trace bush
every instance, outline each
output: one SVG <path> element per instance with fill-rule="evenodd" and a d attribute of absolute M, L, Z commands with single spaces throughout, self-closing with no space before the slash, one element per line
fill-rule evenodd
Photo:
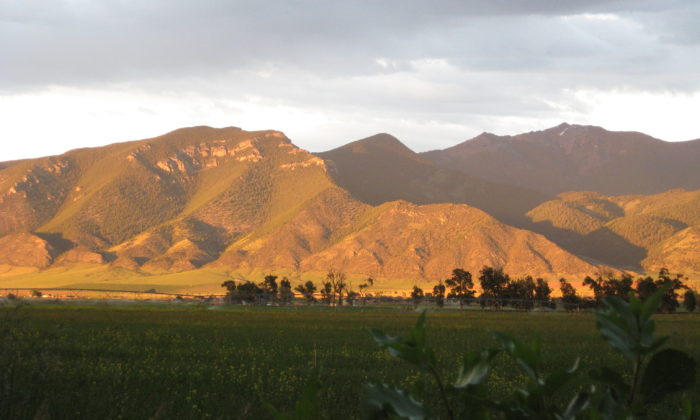
<path fill-rule="evenodd" d="M 605 365 L 590 371 L 587 383 L 581 390 L 569 396 L 561 394 L 582 369 L 577 358 L 569 370 L 558 370 L 545 375 L 541 369 L 547 364 L 542 358 L 539 342 L 525 343 L 503 333 L 492 332 L 500 347 L 466 354 L 453 382 L 449 383 L 440 375 L 434 351 L 427 344 L 425 328 L 425 311 L 421 314 L 415 326 L 406 337 L 392 337 L 379 330 L 370 331 L 377 344 L 388 351 L 391 356 L 404 360 L 432 378 L 439 391 L 441 408 L 422 402 L 417 394 L 386 384 L 370 384 L 365 387 L 361 409 L 364 419 L 408 418 L 413 419 L 436 418 L 434 414 L 441 411 L 449 418 L 566 419 L 624 419 L 645 417 L 649 408 L 664 401 L 665 397 L 688 389 L 694 384 L 696 364 L 692 358 L 683 352 L 673 349 L 659 349 L 669 337 L 655 337 L 652 315 L 658 310 L 667 291 L 664 286 L 643 303 L 631 293 L 628 303 L 620 297 L 608 296 L 603 299 L 604 309 L 598 312 L 596 325 L 603 338 L 629 362 L 632 374 L 631 378 Z M 501 400 L 494 398 L 487 387 L 492 362 L 501 353 L 512 359 L 528 380 L 527 384 L 520 386 L 509 396 Z M 695 419 L 699 414 L 687 399 L 682 413 L 676 413 L 680 418 Z M 569 401 L 562 405 L 555 401 Z M 414 389 L 420 389 L 419 382 Z"/>

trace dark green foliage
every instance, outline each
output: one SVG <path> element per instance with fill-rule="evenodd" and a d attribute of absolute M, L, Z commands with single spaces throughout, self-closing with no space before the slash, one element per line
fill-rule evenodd
<path fill-rule="evenodd" d="M 254 304 L 263 302 L 266 298 L 267 292 L 253 282 L 247 281 L 238 284 L 232 280 L 227 280 L 221 286 L 226 288 L 227 292 L 225 298 L 226 303 L 231 304 L 238 304 L 247 303 Z"/>
<path fill-rule="evenodd" d="M 663 288 L 665 292 L 662 296 L 658 310 L 666 313 L 675 312 L 679 305 L 678 301 L 679 295 L 679 291 L 687 288 L 682 281 L 684 277 L 681 273 L 672 278 L 667 268 L 662 268 L 659 273 L 656 281 L 652 277 L 639 278 L 636 282 L 636 290 L 633 286 L 632 276 L 628 274 L 623 274 L 619 279 L 610 273 L 605 277 L 599 276 L 595 279 L 588 277 L 585 278 L 583 284 L 589 287 L 593 290 L 597 304 L 601 306 L 604 299 L 608 296 L 615 296 L 626 300 L 632 291 L 636 292 L 637 296 L 641 301 L 645 301 L 655 294 L 658 290 Z"/>
<path fill-rule="evenodd" d="M 565 310 L 572 311 L 578 308 L 581 300 L 572 284 L 568 282 L 565 278 L 560 278 L 560 289 L 562 297 L 561 299 Z"/>
<path fill-rule="evenodd" d="M 678 292 L 683 289 L 687 289 L 682 280 L 685 277 L 679 273 L 675 277 L 671 277 L 668 269 L 662 268 L 658 275 L 658 279 L 656 282 L 658 288 L 665 288 L 666 291 L 662 297 L 661 304 L 659 310 L 662 312 L 668 313 L 675 312 L 679 305 L 678 300 L 679 296 Z"/>
<path fill-rule="evenodd" d="M 595 279 L 589 276 L 586 277 L 583 281 L 583 285 L 592 289 L 598 306 L 602 306 L 603 301 L 606 296 L 615 296 L 623 299 L 627 299 L 633 287 L 633 280 L 631 275 L 627 274 L 623 274 L 620 278 L 616 278 L 613 274 L 609 274 L 606 276 L 600 275 Z"/>
<path fill-rule="evenodd" d="M 494 306 L 499 307 L 504 304 L 503 299 L 505 297 L 508 284 L 510 280 L 509 276 L 504 273 L 502 269 L 497 269 L 492 267 L 484 266 L 480 272 L 480 276 L 479 279 L 482 290 L 482 294 L 480 297 L 482 307 L 485 306 Z"/>
<path fill-rule="evenodd" d="M 686 390 L 695 383 L 696 361 L 683 352 L 673 349 L 665 349 L 653 355 L 645 369 L 640 385 L 640 390 L 641 398 L 650 402 L 659 402 L 667 395 L 671 393 Z"/>
<path fill-rule="evenodd" d="M 638 279 L 636 283 L 636 289 L 638 298 L 642 301 L 646 301 L 650 296 L 652 296 L 657 289 L 657 285 L 652 277 L 646 276 L 648 277 Z"/>
<path fill-rule="evenodd" d="M 320 291 L 321 295 L 321 300 L 324 304 L 328 305 L 332 304 L 334 300 L 333 285 L 328 281 L 327 281 L 322 284 L 322 287 Z"/>
<path fill-rule="evenodd" d="M 362 301 L 363 304 L 365 304 L 366 300 L 369 295 L 368 289 L 374 285 L 374 280 L 372 277 L 368 277 L 365 282 L 359 285 L 359 296 Z"/>
<path fill-rule="evenodd" d="M 264 301 L 275 301 L 277 298 L 278 291 L 277 276 L 272 275 L 268 275 L 264 277 L 264 281 L 260 283 L 259 288 L 262 291 L 261 296 Z"/>
<path fill-rule="evenodd" d="M 517 279 L 509 281 L 504 292 L 504 297 L 510 300 L 511 306 L 514 308 L 522 310 L 529 310 L 533 309 L 535 296 L 536 286 L 531 276 L 529 276 L 523 279 Z"/>
<path fill-rule="evenodd" d="M 662 268 L 659 273 L 657 281 L 649 277 L 637 279 L 636 286 L 636 291 L 637 295 L 641 301 L 645 301 L 659 289 L 664 288 L 666 291 L 662 297 L 659 311 L 667 313 L 675 312 L 679 305 L 678 300 L 680 296 L 678 292 L 683 289 L 688 289 L 682 281 L 684 276 L 678 273 L 675 277 L 671 277 L 669 272 L 666 268 Z"/>
<path fill-rule="evenodd" d="M 455 382 L 446 388 L 438 370 L 435 355 L 426 342 L 424 311 L 407 337 L 392 337 L 378 330 L 370 330 L 374 340 L 392 356 L 404 360 L 433 378 L 438 389 L 441 402 L 449 419 L 463 418 L 550 419 L 631 419 L 645 417 L 653 406 L 665 400 L 668 395 L 693 388 L 695 382 L 696 363 L 688 354 L 676 349 L 658 350 L 669 337 L 655 337 L 655 324 L 651 317 L 658 309 L 670 285 L 666 285 L 643 302 L 631 293 L 629 303 L 617 296 L 605 296 L 604 301 L 605 308 L 597 314 L 597 327 L 604 339 L 628 360 L 632 369 L 631 379 L 605 365 L 590 372 L 591 381 L 572 393 L 566 386 L 576 380 L 580 369 L 578 358 L 570 368 L 546 372 L 539 339 L 527 344 L 505 333 L 493 332 L 494 337 L 500 342 L 500 348 L 468 353 L 465 357 Z M 395 418 L 430 419 L 428 407 L 437 403 L 425 404 L 409 392 L 386 385 L 372 385 L 367 388 L 362 406 L 372 408 L 363 412 L 366 419 L 382 419 Z M 523 384 L 519 384 L 511 394 L 499 399 L 489 394 L 484 386 L 487 382 L 493 359 L 499 351 L 508 355 L 528 380 Z M 696 418 L 689 401 L 684 408 L 685 418 Z"/>
<path fill-rule="evenodd" d="M 230 304 L 234 303 L 234 297 L 236 293 L 237 285 L 234 280 L 228 280 L 224 282 L 223 282 L 221 286 L 222 287 L 226 289 L 225 301 Z"/>
<path fill-rule="evenodd" d="M 363 419 L 374 420 L 385 419 L 395 417 L 409 419 L 424 419 L 429 417 L 429 413 L 422 403 L 418 402 L 411 396 L 403 390 L 384 384 L 377 385 L 369 384 L 365 386 L 360 412 Z"/>
<path fill-rule="evenodd" d="M 415 285 L 414 284 L 411 294 L 411 299 L 414 305 L 417 306 L 423 301 L 424 297 L 424 293 L 422 289 Z"/>
<path fill-rule="evenodd" d="M 313 282 L 309 280 L 305 283 L 299 285 L 294 289 L 302 295 L 308 304 L 316 302 L 314 295 L 317 289 Z"/>
<path fill-rule="evenodd" d="M 437 306 L 441 308 L 444 306 L 445 292 L 445 285 L 444 285 L 441 280 L 438 284 L 433 287 L 432 297 L 433 297 Z"/>
<path fill-rule="evenodd" d="M 445 280 L 445 285 L 450 288 L 450 293 L 448 294 L 448 298 L 454 298 L 458 299 L 461 308 L 471 299 L 473 299 L 476 292 L 473 289 L 474 286 L 471 273 L 460 268 L 457 268 L 453 270 L 451 277 Z"/>
<path fill-rule="evenodd" d="M 286 304 L 291 303 L 294 297 L 294 293 L 293 293 L 290 281 L 287 277 L 283 277 L 280 282 L 279 291 L 279 299 L 281 302 Z"/>
<path fill-rule="evenodd" d="M 330 304 L 334 304 L 338 306 L 343 306 L 343 295 L 347 288 L 346 277 L 344 273 L 337 271 L 332 270 L 327 273 L 326 278 L 327 283 L 330 284 L 331 288 Z"/>
<path fill-rule="evenodd" d="M 540 278 L 536 278 L 535 294 L 535 298 L 541 306 L 549 306 L 551 297 L 552 290 L 547 282 Z"/>
<path fill-rule="evenodd" d="M 359 293 L 352 290 L 346 289 L 346 301 L 349 306 L 353 306 L 360 296 Z"/>

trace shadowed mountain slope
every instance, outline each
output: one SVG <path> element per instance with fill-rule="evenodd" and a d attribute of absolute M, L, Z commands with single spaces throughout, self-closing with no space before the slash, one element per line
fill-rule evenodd
<path fill-rule="evenodd" d="M 342 187 L 364 202 L 374 205 L 396 200 L 404 200 L 417 204 L 452 203 L 463 203 L 479 208 L 508 223 L 519 224 L 525 212 L 549 198 L 545 194 L 531 190 L 489 181 L 457 171 L 436 166 L 408 148 L 393 136 L 386 134 L 378 134 L 317 155 L 325 160 L 333 179 Z"/>
<path fill-rule="evenodd" d="M 560 194 L 557 199 L 544 203 L 527 213 L 533 224 L 531 228 L 545 235 L 570 251 L 593 258 L 606 264 L 641 270 L 655 271 L 663 265 L 672 270 L 689 273 L 697 271 L 697 265 L 689 261 L 700 261 L 700 249 L 691 247 L 697 237 L 697 229 L 700 225 L 700 191 L 672 190 L 659 194 L 645 196 L 641 195 L 609 196 L 591 192 L 573 192 Z"/>
<path fill-rule="evenodd" d="M 681 142 L 665 142 L 637 132 L 615 132 L 592 126 L 562 124 L 549 129 L 512 136 L 501 136 L 485 133 L 450 148 L 422 153 L 421 157 L 440 166 L 457 170 L 492 181 L 516 185 L 550 194 L 576 190 L 593 191 L 610 195 L 633 194 L 652 194 L 676 188 L 700 189 L 700 140 Z"/>

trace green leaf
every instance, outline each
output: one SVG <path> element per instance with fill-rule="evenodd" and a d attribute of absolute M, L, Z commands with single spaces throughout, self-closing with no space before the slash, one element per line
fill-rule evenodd
<path fill-rule="evenodd" d="M 387 419 L 395 416 L 406 419 L 415 420 L 427 419 L 429 415 L 428 411 L 423 404 L 412 398 L 409 394 L 402 390 L 385 384 L 379 385 L 370 384 L 364 387 L 363 398 L 360 408 L 361 418 L 369 420 Z"/>
<path fill-rule="evenodd" d="M 590 403 L 591 397 L 590 393 L 584 392 L 580 392 L 570 401 L 567 407 L 564 412 L 561 416 L 555 416 L 560 420 L 572 420 L 576 419 L 579 414 L 585 410 L 586 410 Z"/>
<path fill-rule="evenodd" d="M 607 308 L 597 313 L 596 322 L 597 327 L 604 339 L 612 346 L 619 351 L 626 357 L 630 359 L 636 359 L 638 351 L 639 333 L 640 328 L 638 324 L 637 318 L 632 312 L 629 304 L 616 297 L 607 296 L 604 301 Z"/>
<path fill-rule="evenodd" d="M 696 407 L 693 406 L 693 403 L 690 398 L 684 396 L 682 403 L 682 420 L 700 420 L 700 410 Z"/>
<path fill-rule="evenodd" d="M 624 400 L 630 391 L 630 387 L 624 380 L 621 374 L 605 366 L 590 371 L 590 375 L 593 380 L 598 382 L 613 390 L 614 391 L 611 396 L 614 400 L 620 402 Z"/>
<path fill-rule="evenodd" d="M 380 330 L 370 328 L 369 332 L 381 348 L 387 349 L 392 356 L 406 361 L 424 370 L 429 371 L 435 366 L 435 357 L 433 351 L 427 347 L 424 328 L 425 318 L 425 311 L 423 311 L 419 317 L 416 324 L 409 333 L 408 337 L 390 336 Z"/>
<path fill-rule="evenodd" d="M 544 381 L 543 388 L 543 392 L 548 395 L 553 394 L 563 386 L 574 378 L 578 372 L 580 360 L 578 357 L 570 369 L 566 370 L 557 370 L 548 375 Z"/>
<path fill-rule="evenodd" d="M 538 380 L 537 369 L 539 357 L 539 345 L 536 340 L 531 347 L 508 335 L 497 331 L 491 331 L 492 335 L 500 341 L 505 351 L 513 357 L 518 365 L 523 369 L 528 376 L 535 380 Z"/>
<path fill-rule="evenodd" d="M 653 355 L 644 372 L 641 383 L 640 391 L 645 401 L 650 402 L 657 402 L 667 395 L 671 393 L 684 390 L 689 388 L 695 383 L 696 365 L 695 361 L 685 353 L 681 351 L 673 349 L 665 349 Z"/>
<path fill-rule="evenodd" d="M 664 294 L 667 292 L 671 285 L 667 284 L 660 287 L 657 291 L 644 302 L 643 302 L 640 314 L 639 314 L 641 318 L 645 320 L 650 318 L 659 308 Z"/>
<path fill-rule="evenodd" d="M 457 379 L 453 386 L 458 389 L 466 388 L 466 387 L 480 384 L 485 380 L 489 372 L 491 360 L 498 354 L 498 350 L 486 350 L 481 352 L 471 352 L 464 356 L 463 362 Z"/>

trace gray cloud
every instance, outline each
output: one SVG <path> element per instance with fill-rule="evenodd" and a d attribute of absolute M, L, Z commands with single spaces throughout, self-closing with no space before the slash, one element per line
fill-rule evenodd
<path fill-rule="evenodd" d="M 700 5 L 692 1 L 671 1 L 661 10 L 658 2 L 620 1 L 451 1 L 439 2 L 409 1 L 357 2 L 292 1 L 275 3 L 251 1 L 156 1 L 96 2 L 68 1 L 47 3 L 17 0 L 3 6 L 0 18 L 0 48 L 3 64 L 0 68 L 0 86 L 4 89 L 52 84 L 76 84 L 170 77 L 204 77 L 242 69 L 258 69 L 270 64 L 303 70 L 327 77 L 377 73 L 381 71 L 373 60 L 377 57 L 395 58 L 398 62 L 429 57 L 446 58 L 469 69 L 516 71 L 523 70 L 568 70 L 581 69 L 620 73 L 641 63 L 653 73 L 673 66 L 673 55 L 683 53 L 683 46 L 696 45 L 698 31 L 695 18 L 700 14 Z M 621 21 L 565 21 L 558 17 L 575 13 L 620 13 Z M 659 60 L 659 48 L 664 58 L 672 60 Z"/>
<path fill-rule="evenodd" d="M 166 95 L 187 92 L 216 101 L 255 99 L 259 102 L 323 112 L 357 121 L 366 120 L 365 132 L 389 121 L 412 120 L 404 126 L 407 133 L 417 125 L 443 127 L 447 136 L 480 124 L 492 125 L 497 118 L 518 118 L 548 121 L 585 113 L 587 105 L 569 94 L 576 90 L 608 90 L 691 93 L 700 89 L 697 71 L 700 66 L 700 2 L 693 0 L 548 0 L 526 1 L 494 0 L 449 0 L 431 3 L 421 0 L 356 1 L 337 2 L 313 0 L 269 2 L 216 0 L 195 2 L 183 0 L 82 1 L 0 0 L 0 95 L 7 96 L 41 90 L 53 85 L 77 88 L 132 90 Z M 349 133 L 356 133 L 351 124 L 342 123 Z"/>

